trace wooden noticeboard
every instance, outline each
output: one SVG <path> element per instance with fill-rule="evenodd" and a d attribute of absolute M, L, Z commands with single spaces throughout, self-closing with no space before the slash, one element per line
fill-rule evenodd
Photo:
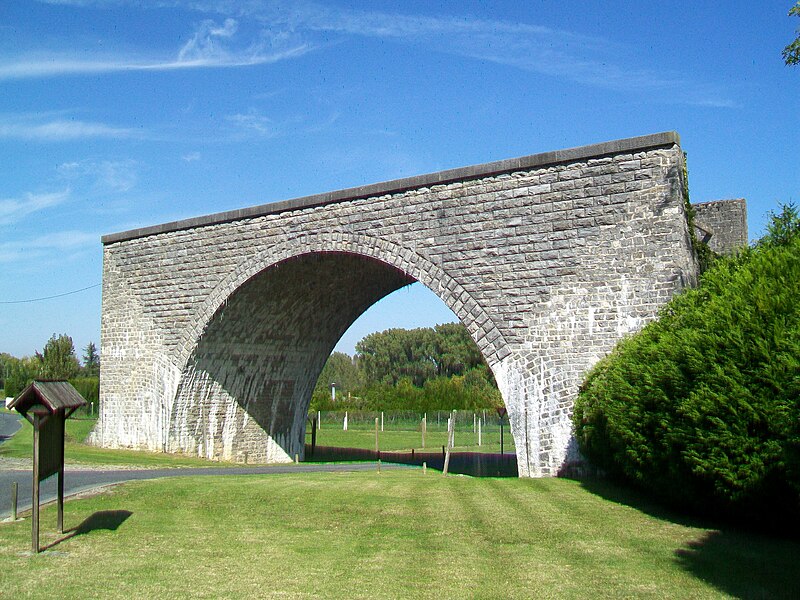
<path fill-rule="evenodd" d="M 64 438 L 65 418 L 58 418 L 58 415 L 53 415 L 40 424 L 39 433 L 39 452 L 38 471 L 37 475 L 40 482 L 58 473 L 64 462 Z"/>
<path fill-rule="evenodd" d="M 27 419 L 33 427 L 33 479 L 32 502 L 32 549 L 34 553 L 39 553 L 39 502 L 40 482 L 53 475 L 58 474 L 58 504 L 57 525 L 59 533 L 63 533 L 64 465 L 64 452 L 65 420 L 78 408 L 87 403 L 72 385 L 65 381 L 35 381 L 28 386 L 9 404 L 9 408 L 15 409 Z"/>

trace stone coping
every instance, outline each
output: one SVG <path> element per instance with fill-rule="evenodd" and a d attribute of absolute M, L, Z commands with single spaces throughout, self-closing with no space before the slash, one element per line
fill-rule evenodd
<path fill-rule="evenodd" d="M 393 193 L 398 193 L 419 188 L 481 178 L 512 172 L 621 153 L 679 144 L 680 138 L 676 132 L 670 131 L 554 151 L 453 169 L 302 197 L 151 226 L 103 236 L 101 240 L 104 245 L 148 236 L 302 209 Z"/>

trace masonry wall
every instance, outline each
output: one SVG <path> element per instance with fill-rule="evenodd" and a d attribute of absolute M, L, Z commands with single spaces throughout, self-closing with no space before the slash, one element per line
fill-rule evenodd
<path fill-rule="evenodd" d="M 695 212 L 695 222 L 707 231 L 701 231 L 698 238 L 705 240 L 713 251 L 719 254 L 729 254 L 748 244 L 748 234 L 746 204 L 745 199 L 733 199 L 731 200 L 721 200 L 695 204 L 692 206 Z"/>
<path fill-rule="evenodd" d="M 111 235 L 104 238 L 101 415 L 94 442 L 104 446 L 187 452 L 207 457 L 243 461 L 285 461 L 303 453 L 305 417 L 313 386 L 329 352 L 352 321 L 380 297 L 414 280 L 434 291 L 465 324 L 494 371 L 510 416 L 522 476 L 552 475 L 576 458 L 569 418 L 580 378 L 622 336 L 641 327 L 677 290 L 694 281 L 695 273 L 682 197 L 682 154 L 676 133 L 665 133 L 481 165 Z"/>

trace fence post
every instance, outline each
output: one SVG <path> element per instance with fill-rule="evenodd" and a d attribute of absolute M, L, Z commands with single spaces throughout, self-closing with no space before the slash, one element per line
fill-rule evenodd
<path fill-rule="evenodd" d="M 317 429 L 320 430 L 321 428 L 321 411 L 318 411 Z"/>
<path fill-rule="evenodd" d="M 476 427 L 477 417 L 475 413 L 473 413 L 473 433 L 476 433 Z"/>
<path fill-rule="evenodd" d="M 424 450 L 425 446 L 425 442 L 427 427 L 427 413 L 425 413 L 422 420 L 422 447 Z"/>
<path fill-rule="evenodd" d="M 343 423 L 343 431 L 347 431 L 348 429 L 348 413 L 346 410 Z"/>
<path fill-rule="evenodd" d="M 443 476 L 446 476 L 448 472 L 451 450 L 454 438 L 453 436 L 454 428 L 454 416 L 448 419 L 448 438 L 447 449 L 445 455 L 443 470 Z"/>
<path fill-rule="evenodd" d="M 478 444 L 479 448 L 482 444 L 481 427 L 481 422 L 482 421 L 478 420 L 477 425 L 478 440 Z"/>
<path fill-rule="evenodd" d="M 375 421 L 375 451 L 377 457 L 379 454 L 379 434 L 378 423 L 378 419 L 376 416 Z"/>
<path fill-rule="evenodd" d="M 18 493 L 18 484 L 16 481 L 12 483 L 11 510 L 11 520 L 16 522 L 17 518 Z"/>
<path fill-rule="evenodd" d="M 380 420 L 381 428 L 381 432 L 385 431 L 384 430 L 384 413 L 385 412 L 381 411 L 381 418 L 380 416 L 381 422 Z"/>

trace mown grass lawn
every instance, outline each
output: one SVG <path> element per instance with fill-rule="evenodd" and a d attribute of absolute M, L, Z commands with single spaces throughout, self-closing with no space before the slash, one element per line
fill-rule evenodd
<path fill-rule="evenodd" d="M 617 488 L 597 485 L 592 491 L 572 480 L 473 479 L 411 469 L 381 473 L 192 477 L 125 484 L 98 496 L 66 502 L 65 527 L 78 529 L 62 537 L 54 533 L 55 507 L 44 508 L 42 543 L 51 549 L 37 556 L 30 556 L 30 521 L 0 524 L 0 588 L 4 597 L 111 598 L 567 598 L 618 597 L 695 598 L 738 597 L 797 597 L 800 547 L 796 542 L 722 530 L 673 518 Z"/>
<path fill-rule="evenodd" d="M 119 449 L 103 449 L 83 443 L 97 421 L 93 419 L 83 419 L 69 418 L 65 424 L 65 459 L 67 463 L 82 463 L 98 465 L 108 465 L 137 466 L 145 468 L 196 467 L 215 467 L 234 466 L 234 463 L 211 461 L 195 457 L 181 455 Z M 0 445 L 0 456 L 30 459 L 32 455 L 33 439 L 33 429 L 29 422 L 22 418 L 22 426 L 20 430 Z"/>

